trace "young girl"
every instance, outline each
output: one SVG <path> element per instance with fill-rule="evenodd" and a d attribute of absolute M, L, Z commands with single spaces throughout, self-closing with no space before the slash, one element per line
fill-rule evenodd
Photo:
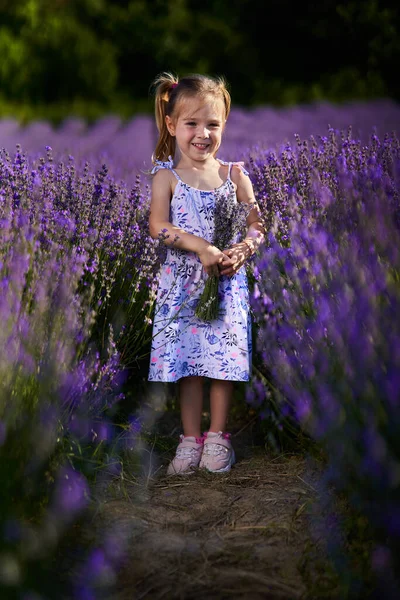
<path fill-rule="evenodd" d="M 183 431 L 175 456 L 167 470 L 167 474 L 190 474 L 197 467 L 216 473 L 228 472 L 236 460 L 226 425 L 235 381 L 249 381 L 251 366 L 251 326 L 245 262 L 258 248 L 263 239 L 263 231 L 251 182 L 241 163 L 227 163 L 216 157 L 230 109 L 231 98 L 223 79 L 194 74 L 178 79 L 167 72 L 155 78 L 155 114 L 159 137 L 153 157 L 152 190 L 149 224 L 151 237 L 162 239 L 167 246 L 166 259 L 161 268 L 154 320 L 149 375 L 149 381 L 173 382 L 179 380 L 179 396 Z M 237 201 L 254 204 L 247 218 L 247 236 L 229 248 L 219 249 L 212 243 L 214 230 L 212 216 L 216 190 L 224 194 L 234 193 Z M 194 312 L 208 275 L 219 276 L 219 286 L 221 317 L 209 322 L 198 319 Z M 210 430 L 201 435 L 204 377 L 210 378 Z"/>

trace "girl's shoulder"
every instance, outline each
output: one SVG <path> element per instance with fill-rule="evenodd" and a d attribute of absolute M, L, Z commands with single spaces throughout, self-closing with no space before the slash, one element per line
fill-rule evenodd
<path fill-rule="evenodd" d="M 167 161 L 163 161 L 155 160 L 154 165 L 150 172 L 152 179 L 152 187 L 153 191 L 160 190 L 164 187 L 169 189 L 172 194 L 176 184 L 176 176 L 175 172 L 173 168 L 173 161 L 171 155 Z"/>
<path fill-rule="evenodd" d="M 160 194 L 167 194 L 170 198 L 174 191 L 176 183 L 176 177 L 174 176 L 172 168 L 160 164 L 155 164 L 150 172 L 152 183 L 152 192 L 153 196 Z M 159 163 L 162 161 L 157 161 Z"/>
<path fill-rule="evenodd" d="M 241 173 L 242 175 L 247 176 L 249 175 L 249 172 L 245 169 L 244 165 L 244 161 L 225 161 L 218 158 L 218 162 L 223 165 L 228 165 L 229 175 L 233 175 L 232 179 L 233 181 L 233 177 L 239 177 Z"/>
<path fill-rule="evenodd" d="M 157 173 L 161 170 L 167 170 L 172 171 L 173 169 L 173 160 L 171 156 L 169 156 L 167 161 L 154 160 L 154 165 L 150 172 L 151 175 L 155 175 Z"/>
<path fill-rule="evenodd" d="M 226 164 L 231 164 L 229 177 L 236 189 L 236 194 L 239 201 L 243 201 L 247 202 L 254 199 L 254 193 L 253 186 L 251 180 L 249 176 L 249 172 L 245 169 L 243 161 L 237 161 Z"/>

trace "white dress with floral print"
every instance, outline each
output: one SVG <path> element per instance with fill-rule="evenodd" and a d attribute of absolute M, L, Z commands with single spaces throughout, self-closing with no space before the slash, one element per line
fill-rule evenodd
<path fill-rule="evenodd" d="M 161 267 L 153 324 L 153 332 L 148 381 L 173 382 L 187 376 L 204 376 L 209 378 L 236 381 L 248 381 L 251 369 L 251 323 L 247 277 L 244 265 L 234 276 L 220 276 L 219 281 L 219 290 L 221 317 L 206 323 L 195 316 L 194 311 L 202 291 L 207 276 L 197 254 L 179 249 L 167 248 L 165 260 Z M 214 233 L 213 214 L 216 190 L 204 191 L 194 188 L 183 182 L 173 168 L 173 163 L 171 158 L 169 162 L 157 162 L 152 174 L 161 168 L 168 168 L 174 173 L 178 180 L 170 205 L 170 221 L 178 227 L 212 242 Z M 232 163 L 219 162 L 229 165 L 227 180 L 217 189 L 219 193 L 235 193 L 235 188 L 230 175 Z"/>

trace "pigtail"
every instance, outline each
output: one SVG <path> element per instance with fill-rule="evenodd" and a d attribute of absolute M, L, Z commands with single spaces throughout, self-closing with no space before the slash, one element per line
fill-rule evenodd
<path fill-rule="evenodd" d="M 217 76 L 214 80 L 215 84 L 223 99 L 225 107 L 225 118 L 228 119 L 231 107 L 231 98 L 226 79 L 222 76 Z"/>
<path fill-rule="evenodd" d="M 178 79 L 170 73 L 162 73 L 154 80 L 153 85 L 155 92 L 155 119 L 159 135 L 155 150 L 152 157 L 153 165 L 156 160 L 166 161 L 169 156 L 175 157 L 176 142 L 175 138 L 171 136 L 167 128 L 165 117 L 172 111 L 168 110 L 170 101 L 175 88 L 178 83 Z"/>

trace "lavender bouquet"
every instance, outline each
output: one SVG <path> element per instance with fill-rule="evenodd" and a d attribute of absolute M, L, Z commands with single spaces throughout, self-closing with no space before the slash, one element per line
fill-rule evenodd
<path fill-rule="evenodd" d="M 214 212 L 213 216 L 215 225 L 213 243 L 220 250 L 226 249 L 236 241 L 237 236 L 245 230 L 247 216 L 254 206 L 253 204 L 238 202 L 234 193 L 226 195 L 216 192 Z M 218 290 L 219 286 L 219 277 L 215 275 L 209 275 L 206 281 L 204 289 L 195 310 L 195 314 L 200 320 L 209 321 L 216 319 L 220 315 Z"/>

